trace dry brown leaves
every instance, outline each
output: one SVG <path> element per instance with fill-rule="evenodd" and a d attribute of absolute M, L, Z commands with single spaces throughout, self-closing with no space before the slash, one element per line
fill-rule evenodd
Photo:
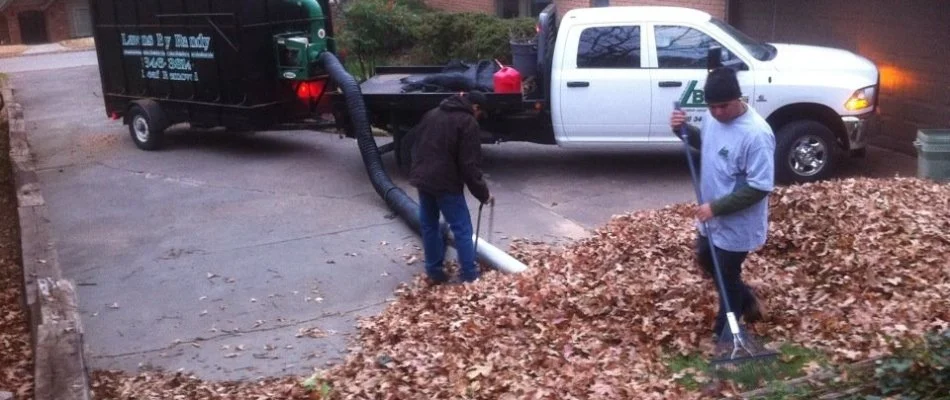
<path fill-rule="evenodd" d="M 695 398 L 700 394 L 685 392 L 674 383 L 662 359 L 664 352 L 693 352 L 708 348 L 717 299 L 711 283 L 695 268 L 692 253 L 695 232 L 688 204 L 618 216 L 592 236 L 563 250 L 521 245 L 513 253 L 532 267 L 520 276 L 492 275 L 472 286 L 428 288 L 418 284 L 403 291 L 398 301 L 377 318 L 363 322 L 359 348 L 345 364 L 329 371 L 337 398 L 602 398 Z M 782 188 L 771 198 L 772 221 L 769 245 L 748 260 L 745 276 L 767 300 L 772 318 L 754 327 L 759 334 L 828 351 L 842 360 L 866 358 L 885 352 L 890 339 L 945 328 L 950 320 L 950 270 L 950 188 L 912 179 L 850 180 Z"/>
<path fill-rule="evenodd" d="M 591 237 L 561 250 L 524 242 L 515 245 L 512 254 L 531 265 L 528 273 L 506 276 L 492 272 L 473 285 L 429 287 L 420 278 L 400 290 L 398 299 L 382 315 L 362 321 L 358 343 L 344 364 L 324 372 L 332 386 L 331 398 L 416 399 L 661 399 L 701 397 L 676 385 L 662 358 L 667 354 L 711 350 L 711 329 L 717 302 L 713 286 L 694 265 L 692 254 L 695 232 L 689 205 L 618 216 Z M 871 357 L 886 352 L 894 339 L 947 328 L 950 314 L 950 187 L 912 179 L 868 180 L 861 179 L 780 188 L 771 198 L 772 221 L 769 244 L 747 260 L 745 277 L 766 299 L 771 318 L 750 328 L 762 335 L 826 351 L 840 361 Z"/>
<path fill-rule="evenodd" d="M 22 307 L 23 292 L 22 294 L 23 277 L 20 262 L 20 245 L 18 227 L 19 223 L 15 193 L 13 186 L 12 168 L 9 163 L 9 146 L 5 119 L 0 129 L 0 170 L 0 226 L 0 391 L 14 392 L 15 398 L 22 399 L 32 398 L 33 390 L 33 367 L 30 334 L 27 316 Z"/>
<path fill-rule="evenodd" d="M 95 371 L 92 375 L 92 389 L 97 399 L 131 400 L 148 399 L 185 399 L 216 400 L 299 399 L 310 399 L 296 379 L 290 378 L 271 379 L 255 382 L 206 382 L 190 375 L 180 374 L 165 374 L 153 372 L 144 373 L 134 376 L 116 372 Z"/>
<path fill-rule="evenodd" d="M 4 237 L 0 252 L 5 254 L 0 261 L 0 391 L 8 391 L 16 394 L 16 398 L 32 398 L 33 386 L 33 367 L 30 334 L 26 315 L 22 308 L 22 275 L 19 263 L 9 258 L 9 246 L 20 244 L 15 241 L 10 242 L 6 241 L 6 234 L 2 234 Z"/>

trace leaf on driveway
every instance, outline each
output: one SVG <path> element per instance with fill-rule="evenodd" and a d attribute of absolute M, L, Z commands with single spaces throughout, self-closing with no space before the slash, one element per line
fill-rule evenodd
<path fill-rule="evenodd" d="M 309 328 L 300 328 L 295 336 L 297 338 L 307 337 L 312 338 L 323 338 L 328 336 L 328 333 L 317 327 L 313 327 Z"/>

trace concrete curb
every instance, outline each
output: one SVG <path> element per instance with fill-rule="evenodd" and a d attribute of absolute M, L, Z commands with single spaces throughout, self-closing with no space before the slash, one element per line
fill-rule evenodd
<path fill-rule="evenodd" d="M 34 353 L 34 398 L 38 400 L 57 399 L 90 400 L 89 380 L 84 358 L 83 330 L 78 308 L 78 300 L 73 283 L 63 278 L 55 246 L 47 208 L 35 170 L 34 158 L 30 150 L 22 108 L 15 100 L 15 88 L 7 85 L 2 91 L 10 127 L 10 154 L 18 205 L 24 281 L 24 304 L 29 316 Z"/>
<path fill-rule="evenodd" d="M 37 56 L 44 55 L 56 54 L 78 52 L 91 51 L 95 51 L 96 49 L 94 46 L 89 48 L 65 48 L 61 50 L 51 51 L 32 53 L 27 54 L 25 53 L 0 55 L 0 59 Z"/>

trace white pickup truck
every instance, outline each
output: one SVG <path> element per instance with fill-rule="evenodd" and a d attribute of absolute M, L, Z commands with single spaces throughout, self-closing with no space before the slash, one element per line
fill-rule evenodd
<path fill-rule="evenodd" d="M 557 145 L 568 148 L 636 148 L 645 144 L 680 143 L 668 125 L 673 102 L 679 100 L 694 124 L 702 119 L 706 108 L 702 89 L 711 57 L 719 57 L 718 63 L 736 68 L 745 101 L 767 119 L 776 134 L 776 178 L 784 183 L 807 182 L 828 178 L 843 156 L 862 156 L 865 149 L 865 132 L 875 112 L 879 87 L 879 70 L 868 59 L 844 50 L 800 45 L 764 43 L 753 39 L 706 13 L 692 9 L 668 7 L 613 7 L 573 9 L 565 14 L 559 24 L 552 4 L 539 16 L 536 74 L 525 77 L 525 90 L 520 94 L 489 94 L 489 117 L 482 122 L 485 142 L 524 141 Z M 397 157 L 403 164 L 410 156 L 411 135 L 406 135 L 424 111 L 437 105 L 448 93 L 402 93 L 399 79 L 438 73 L 441 67 L 379 67 L 376 76 L 360 84 L 373 124 L 394 133 Z"/>

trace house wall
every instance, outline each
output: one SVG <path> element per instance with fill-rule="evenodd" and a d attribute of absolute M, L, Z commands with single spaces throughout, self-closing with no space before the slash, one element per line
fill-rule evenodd
<path fill-rule="evenodd" d="M 49 40 L 54 42 L 69 39 L 71 38 L 71 28 L 69 18 L 70 18 L 66 4 L 66 0 L 55 0 L 45 11 L 47 36 Z M 38 10 L 43 11 L 38 6 L 31 4 L 24 6 L 19 5 L 17 2 L 13 2 L 1 12 L 6 19 L 11 44 L 22 44 L 22 38 L 20 23 L 19 24 L 18 14 L 24 11 Z"/>
<path fill-rule="evenodd" d="M 426 0 L 426 4 L 436 9 L 454 12 L 472 12 L 495 13 L 495 0 Z"/>
<path fill-rule="evenodd" d="M 67 9 L 65 0 L 57 0 L 46 9 L 47 30 L 51 41 L 56 42 L 69 39 L 71 38 L 71 29 L 69 21 L 69 14 Z"/>
<path fill-rule="evenodd" d="M 950 57 L 950 8 L 946 0 L 922 0 L 910 2 L 898 2 L 887 0 L 866 0 L 859 4 L 835 0 L 742 0 L 733 2 L 730 9 L 732 24 L 748 34 L 761 40 L 827 46 L 853 51 L 873 61 L 881 71 L 880 123 L 872 133 L 870 143 L 911 154 L 917 153 L 912 144 L 920 128 L 950 128 L 950 74 L 946 73 Z"/>
<path fill-rule="evenodd" d="M 724 18 L 726 10 L 726 0 L 610 0 L 610 6 L 667 6 L 684 7 L 698 9 L 706 12 L 718 18 Z M 577 8 L 588 7 L 592 4 L 590 0 L 556 0 L 558 10 L 561 15 L 569 10 Z"/>
<path fill-rule="evenodd" d="M 651 5 L 688 7 L 702 10 L 720 18 L 724 18 L 726 11 L 726 0 L 610 0 L 610 6 Z M 425 0 L 428 5 L 437 9 L 454 12 L 461 12 L 465 11 L 474 12 L 495 13 L 496 8 L 494 0 Z M 591 6 L 591 0 L 554 0 L 561 15 L 569 10 L 576 8 L 587 7 Z"/>

